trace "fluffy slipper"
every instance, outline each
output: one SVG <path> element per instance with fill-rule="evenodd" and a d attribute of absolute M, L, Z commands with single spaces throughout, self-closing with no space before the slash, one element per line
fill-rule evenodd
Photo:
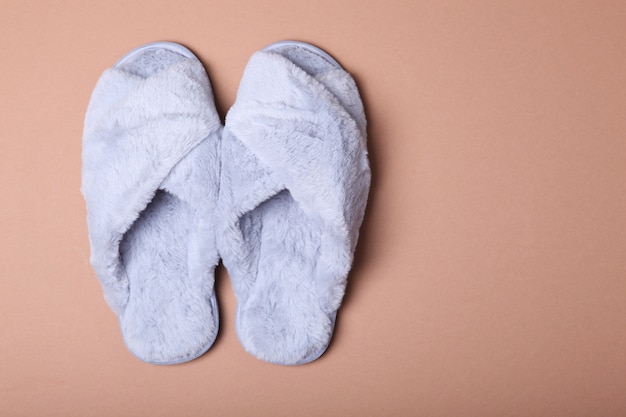
<path fill-rule="evenodd" d="M 82 192 L 86 200 L 92 265 L 102 285 L 105 298 L 119 319 L 124 340 L 129 350 L 143 361 L 159 364 L 181 363 L 195 358 L 207 351 L 216 338 L 219 320 L 214 288 L 214 271 L 218 258 L 214 235 L 214 220 L 219 184 L 219 160 L 221 123 L 216 111 L 209 79 L 200 61 L 187 49 L 178 44 L 159 42 L 140 47 L 124 57 L 112 68 L 105 71 L 95 87 L 86 114 L 83 138 Z"/>
<path fill-rule="evenodd" d="M 271 45 L 252 56 L 243 76 L 235 103 L 228 113 L 222 141 L 222 172 L 220 194 L 218 248 L 230 275 L 238 302 L 236 323 L 239 339 L 246 350 L 259 359 L 278 364 L 290 365 L 306 363 L 316 359 L 326 350 L 333 332 L 336 313 L 341 304 L 366 204 L 370 181 L 366 147 L 366 122 L 361 100 L 354 80 L 326 52 L 305 43 L 287 41 Z"/>

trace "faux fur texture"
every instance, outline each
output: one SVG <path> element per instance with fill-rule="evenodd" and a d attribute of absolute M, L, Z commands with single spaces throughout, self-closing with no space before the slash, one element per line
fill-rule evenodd
<path fill-rule="evenodd" d="M 215 340 L 219 321 L 214 289 L 214 269 L 219 260 L 215 240 L 215 210 L 219 188 L 220 142 L 222 126 L 214 105 L 210 83 L 201 62 L 181 45 L 160 43 L 137 49 L 102 75 L 95 88 L 86 114 L 83 141 L 82 191 L 86 199 L 92 264 L 102 285 L 106 300 L 119 318 L 125 344 L 138 358 L 151 363 L 179 363 L 195 358 L 206 351 Z"/>
<path fill-rule="evenodd" d="M 222 168 L 217 239 L 220 254 L 229 272 L 238 301 L 237 316 L 237 333 L 244 348 L 257 358 L 277 364 L 300 364 L 314 360 L 326 350 L 332 336 L 335 316 L 342 300 L 368 196 L 370 176 L 366 147 L 366 122 L 362 104 L 355 82 L 349 74 L 312 48 L 295 45 L 285 45 L 253 55 L 245 71 L 235 103 L 228 113 L 222 140 Z"/>

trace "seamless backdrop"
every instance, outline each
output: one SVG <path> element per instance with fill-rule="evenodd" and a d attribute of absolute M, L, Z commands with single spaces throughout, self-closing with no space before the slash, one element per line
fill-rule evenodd
<path fill-rule="evenodd" d="M 0 368 L 0 415 L 5 416 L 575 416 L 626 416 L 626 57 L 626 3 L 617 1 L 285 1 L 22 1 L 0 0 Z M 285 368 L 259 361 L 244 352 L 234 332 L 235 301 L 226 270 L 219 268 L 217 284 L 222 326 L 217 343 L 204 357 L 183 365 L 160 367 L 139 362 L 124 347 L 114 315 L 108 310 L 90 266 L 84 203 L 79 191 L 82 123 L 89 96 L 101 72 L 133 47 L 156 40 L 179 41 L 197 53 L 209 71 L 222 117 L 233 102 L 242 72 L 251 53 L 281 38 L 308 41 L 325 49 L 356 77 L 367 109 L 373 186 L 349 286 L 330 350 L 315 363 Z"/>

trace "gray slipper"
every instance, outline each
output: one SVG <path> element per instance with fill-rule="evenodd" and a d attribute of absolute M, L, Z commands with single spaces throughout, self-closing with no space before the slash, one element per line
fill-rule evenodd
<path fill-rule="evenodd" d="M 238 301 L 236 326 L 239 338 L 245 349 L 257 358 L 274 363 L 288 365 L 307 363 L 318 358 L 326 349 L 332 336 L 336 314 L 342 300 L 368 196 L 370 177 L 366 146 L 366 120 L 358 90 L 352 77 L 327 53 L 307 43 L 288 41 L 271 45 L 253 55 L 247 66 L 234 104 L 228 113 L 222 141 L 222 171 L 220 193 L 218 247 L 224 263 L 229 272 Z"/>
<path fill-rule="evenodd" d="M 206 352 L 216 339 L 219 319 L 214 289 L 214 269 L 218 262 L 214 230 L 214 214 L 219 186 L 219 143 L 222 127 L 213 102 L 213 95 L 208 77 L 201 63 L 189 50 L 178 44 L 158 42 L 135 49 L 102 75 L 93 92 L 86 116 L 83 139 L 82 191 L 86 200 L 92 264 L 111 308 L 118 315 L 124 340 L 129 350 L 139 358 L 149 363 L 168 364 L 188 361 Z"/>

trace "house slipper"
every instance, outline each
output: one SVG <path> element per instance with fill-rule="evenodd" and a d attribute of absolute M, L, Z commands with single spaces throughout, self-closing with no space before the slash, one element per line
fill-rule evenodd
<path fill-rule="evenodd" d="M 86 201 L 92 265 L 101 283 L 106 301 L 118 316 L 124 340 L 129 350 L 142 361 L 158 364 L 174 364 L 194 359 L 208 350 L 216 338 L 219 320 L 214 287 L 214 270 L 219 260 L 215 242 L 214 219 L 219 183 L 221 121 L 216 111 L 209 79 L 200 61 L 186 47 L 168 42 L 157 42 L 135 49 L 103 73 L 94 90 L 86 114 L 83 139 L 82 191 Z"/>
<path fill-rule="evenodd" d="M 269 46 L 252 56 L 245 70 L 234 104 L 228 113 L 222 140 L 222 169 L 220 190 L 218 248 L 224 264 L 228 270 L 238 302 L 236 322 L 238 336 L 245 349 L 254 356 L 268 362 L 286 365 L 303 364 L 317 359 L 327 348 L 333 333 L 336 314 L 342 300 L 369 192 L 370 174 L 366 146 L 366 121 L 362 103 L 354 79 L 327 53 L 309 44 L 285 40 Z"/>

